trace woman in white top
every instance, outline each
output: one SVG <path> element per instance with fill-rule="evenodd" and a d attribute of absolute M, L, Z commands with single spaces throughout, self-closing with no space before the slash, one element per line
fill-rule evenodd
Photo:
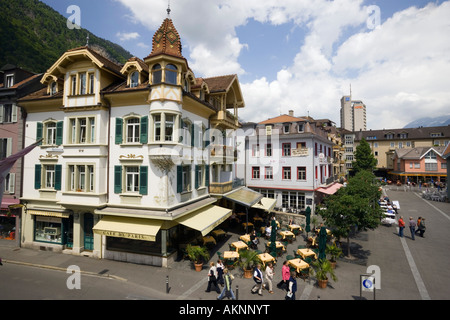
<path fill-rule="evenodd" d="M 267 289 L 269 293 L 273 294 L 274 293 L 272 290 L 272 285 L 273 275 L 274 275 L 272 263 L 268 263 L 268 264 L 265 270 L 265 281 L 267 284 L 265 288 Z"/>

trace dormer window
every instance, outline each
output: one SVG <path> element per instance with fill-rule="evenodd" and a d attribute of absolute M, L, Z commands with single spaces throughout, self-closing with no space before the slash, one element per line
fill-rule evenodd
<path fill-rule="evenodd" d="M 6 78 L 6 88 L 9 88 L 13 86 L 14 84 L 14 75 L 7 75 Z"/>
<path fill-rule="evenodd" d="M 290 130 L 290 124 L 284 124 L 283 127 L 283 133 L 288 134 Z"/>
<path fill-rule="evenodd" d="M 165 69 L 165 82 L 167 83 L 176 85 L 177 84 L 177 80 L 178 70 L 176 66 L 171 64 L 168 64 Z"/>
<path fill-rule="evenodd" d="M 138 86 L 139 84 L 139 73 L 140 72 L 136 71 L 132 73 L 130 77 L 130 87 L 133 88 Z"/>
<path fill-rule="evenodd" d="M 162 82 L 162 68 L 160 64 L 157 64 L 153 66 L 152 71 L 152 84 L 158 84 Z"/>
<path fill-rule="evenodd" d="M 298 131 L 299 133 L 304 132 L 304 127 L 303 123 L 298 123 L 298 126 L 297 124 Z"/>

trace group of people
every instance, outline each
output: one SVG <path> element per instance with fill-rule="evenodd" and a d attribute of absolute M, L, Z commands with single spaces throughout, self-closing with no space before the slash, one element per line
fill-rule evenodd
<path fill-rule="evenodd" d="M 210 267 L 208 271 L 208 284 L 205 292 L 210 292 L 213 286 L 219 295 L 216 299 L 221 300 L 226 297 L 236 300 L 236 297 L 231 286 L 234 279 L 234 277 L 223 264 L 220 258 L 215 265 L 214 261 L 210 263 Z M 270 261 L 266 267 L 264 273 L 261 269 L 261 264 L 257 264 L 253 274 L 253 279 L 255 283 L 250 292 L 262 296 L 262 290 L 265 289 L 271 294 L 273 294 L 273 285 L 274 269 L 273 265 Z M 293 270 L 291 273 L 288 261 L 284 261 L 282 269 L 282 280 L 276 285 L 280 289 L 286 290 L 286 300 L 295 300 L 295 294 L 297 290 L 296 274 Z M 221 292 L 219 286 L 224 286 Z"/>
<path fill-rule="evenodd" d="M 210 268 L 208 271 L 208 283 L 207 288 L 205 292 L 210 292 L 213 284 L 216 290 L 219 295 L 216 299 L 221 300 L 226 297 L 230 298 L 233 300 L 237 300 L 231 286 L 233 279 L 234 281 L 234 276 L 228 272 L 228 269 L 224 266 L 223 262 L 219 259 L 216 264 L 213 262 L 210 263 Z M 219 285 L 224 286 L 221 292 L 219 286 Z"/>
<path fill-rule="evenodd" d="M 417 223 L 411 216 L 409 219 L 409 226 L 412 240 L 415 240 L 415 234 L 419 233 L 420 237 L 424 237 L 423 234 L 424 234 L 426 229 L 425 218 L 421 217 L 417 218 Z M 402 237 L 404 236 L 404 229 L 406 225 L 403 219 L 403 216 L 401 216 L 398 221 L 399 231 L 399 236 Z"/>
<path fill-rule="evenodd" d="M 262 297 L 262 289 L 267 289 L 269 293 L 273 294 L 273 283 L 274 269 L 272 263 L 268 263 L 265 270 L 264 281 L 263 277 L 260 264 L 258 264 L 254 271 L 253 278 L 255 284 L 251 290 L 252 293 L 257 293 Z M 288 261 L 284 261 L 282 269 L 282 279 L 277 285 L 278 289 L 283 289 L 287 291 L 285 298 L 287 300 L 295 300 L 295 294 L 297 290 L 296 274 L 294 271 L 290 272 L 290 268 L 288 265 Z"/>

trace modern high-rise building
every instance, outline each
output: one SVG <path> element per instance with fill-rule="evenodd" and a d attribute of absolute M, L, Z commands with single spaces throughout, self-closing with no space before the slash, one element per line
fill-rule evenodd
<path fill-rule="evenodd" d="M 362 101 L 358 100 L 352 100 L 351 95 L 341 97 L 341 108 L 340 112 L 341 124 L 341 128 L 351 131 L 355 131 L 366 130 L 366 105 Z"/>

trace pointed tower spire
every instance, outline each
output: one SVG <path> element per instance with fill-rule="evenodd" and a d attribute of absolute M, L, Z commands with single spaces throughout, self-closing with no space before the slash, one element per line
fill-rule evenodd
<path fill-rule="evenodd" d="M 146 58 L 160 54 L 165 54 L 183 58 L 182 53 L 182 47 L 180 37 L 178 32 L 174 26 L 172 21 L 170 18 L 170 2 L 167 10 L 168 16 L 163 22 L 159 29 L 156 32 L 153 37 L 152 46 L 152 51 L 150 55 Z"/>
<path fill-rule="evenodd" d="M 170 19 L 170 11 L 171 13 L 170 4 L 170 0 L 168 0 L 168 5 L 167 14 L 167 18 Z"/>

